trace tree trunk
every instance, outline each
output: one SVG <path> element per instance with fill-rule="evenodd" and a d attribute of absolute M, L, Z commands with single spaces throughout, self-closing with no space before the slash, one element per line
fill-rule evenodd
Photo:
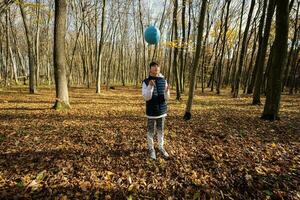
<path fill-rule="evenodd" d="M 209 14 L 207 10 L 206 14 L 207 12 L 207 17 L 206 21 L 207 19 L 206 28 L 206 33 L 203 45 L 202 54 L 201 72 L 201 92 L 204 93 L 204 85 L 206 72 L 207 66 L 205 66 L 205 61 L 206 61 L 205 57 L 208 35 L 209 37 L 210 30 L 212 23 L 209 23 Z"/>
<path fill-rule="evenodd" d="M 169 80 L 169 84 L 171 84 L 171 82 L 173 86 L 173 82 L 171 81 L 171 77 L 172 61 L 173 49 L 171 45 L 169 48 L 169 52 L 168 56 L 169 54 L 168 67 L 167 77 Z M 174 25 L 173 22 L 171 26 L 170 41 L 174 40 L 173 39 L 174 35 Z"/>
<path fill-rule="evenodd" d="M 272 63 L 272 61 L 274 54 L 274 45 L 271 45 L 270 50 L 270 51 L 267 63 L 266 69 L 263 75 L 263 78 L 261 87 L 261 91 L 263 91 L 260 93 L 264 93 L 266 96 L 267 85 L 267 81 Z"/>
<path fill-rule="evenodd" d="M 211 84 L 211 91 L 213 91 L 214 80 L 215 76 L 215 70 L 218 57 L 219 53 L 218 52 L 219 41 L 221 37 L 222 21 L 222 20 L 224 13 L 225 7 L 223 7 L 221 17 L 221 22 L 220 29 L 216 42 L 215 42 L 213 47 L 212 56 L 210 57 L 208 65 L 210 65 L 211 61 L 214 55 L 214 60 L 212 72 L 209 80 L 207 88 L 208 86 L 209 88 Z"/>
<path fill-rule="evenodd" d="M 261 119 L 274 120 L 279 119 L 278 115 L 281 95 L 281 85 L 282 81 L 281 78 L 282 74 L 282 70 L 285 64 L 285 60 L 287 55 L 288 28 L 289 20 L 289 5 L 288 1 L 284 0 L 277 0 L 276 23 L 276 33 L 274 43 L 274 54 L 270 71 L 268 78 L 267 95 L 263 113 Z"/>
<path fill-rule="evenodd" d="M 139 73 L 140 69 L 138 61 L 139 61 L 139 55 L 138 57 L 139 53 L 138 55 L 139 50 L 138 45 L 138 33 L 137 29 L 138 29 L 136 21 L 135 4 L 134 0 L 132 3 L 133 15 L 134 32 L 135 36 L 134 34 L 135 48 L 135 62 L 134 66 L 135 70 L 135 87 L 138 88 L 139 82 Z"/>
<path fill-rule="evenodd" d="M 104 35 L 105 17 L 105 12 L 106 0 L 103 0 L 102 3 L 102 9 L 101 26 L 100 38 L 98 52 L 97 70 L 96 90 L 96 93 L 99 94 L 100 94 L 101 90 L 101 80 L 102 60 L 102 51 L 104 40 Z"/>
<path fill-rule="evenodd" d="M 7 87 L 9 82 L 8 78 L 9 78 L 8 74 L 9 62 L 10 58 L 9 53 L 10 40 L 9 35 L 9 28 L 8 24 L 9 18 L 9 8 L 6 12 L 6 17 L 5 15 L 6 21 L 6 57 L 5 61 L 6 59 L 5 68 L 5 86 Z"/>
<path fill-rule="evenodd" d="M 10 58 L 12 63 L 12 73 L 14 74 L 12 74 L 14 78 L 16 84 L 18 84 L 18 79 L 17 70 L 17 66 L 15 56 L 14 58 L 13 53 L 11 47 L 9 47 L 10 54 Z"/>
<path fill-rule="evenodd" d="M 13 27 L 13 23 L 11 17 L 9 17 L 11 33 L 13 41 L 13 45 L 15 48 L 15 52 L 16 56 L 14 57 L 13 56 L 13 52 L 11 47 L 10 46 L 10 50 L 11 59 L 13 66 L 12 70 L 13 68 L 14 77 L 16 84 L 19 84 L 18 79 L 17 63 L 17 59 L 15 57 L 18 57 L 19 63 L 21 67 L 21 70 L 24 76 L 25 72 L 25 67 L 22 59 L 20 53 L 19 49 L 15 32 Z"/>
<path fill-rule="evenodd" d="M 263 7 L 262 15 L 260 20 L 258 33 L 258 37 L 259 45 L 258 50 L 254 67 L 251 77 L 250 83 L 247 90 L 247 94 L 251 94 L 253 91 L 254 86 L 258 69 L 258 59 L 261 53 L 262 48 L 263 33 L 263 29 L 265 21 L 265 17 L 267 5 L 268 0 L 264 0 Z"/>
<path fill-rule="evenodd" d="M 40 6 L 41 8 L 40 0 L 36 0 L 37 11 L 36 30 L 37 28 L 36 35 L 35 47 L 36 51 L 36 62 L 35 60 L 36 64 L 36 87 L 38 87 L 39 83 L 39 76 L 40 72 L 39 74 L 40 68 L 40 21 L 39 23 L 40 19 Z"/>
<path fill-rule="evenodd" d="M 245 85 L 244 92 L 245 94 L 246 92 L 246 91 L 248 84 L 251 73 L 251 71 L 253 66 L 253 62 L 254 58 L 253 60 L 256 51 L 256 47 L 258 36 L 259 35 L 256 35 L 254 40 L 253 43 L 251 56 L 250 61 L 248 66 L 248 70 L 246 75 L 246 79 L 244 85 Z"/>
<path fill-rule="evenodd" d="M 282 92 L 284 89 L 284 87 L 287 83 L 290 65 L 291 65 L 292 56 L 295 55 L 296 57 L 297 55 L 294 54 L 294 49 L 297 39 L 298 34 L 299 36 L 300 25 L 298 28 L 298 22 L 299 10 L 300 2 L 298 2 L 296 13 L 295 22 L 294 30 L 294 34 L 290 50 L 288 56 L 287 62 L 285 68 L 283 79 L 282 86 Z"/>
<path fill-rule="evenodd" d="M 25 12 L 23 6 L 24 3 L 23 0 L 19 0 L 20 4 L 19 5 L 22 17 L 25 30 L 26 37 L 27 43 L 28 54 L 29 64 L 29 92 L 32 94 L 36 93 L 36 87 L 35 80 L 36 82 L 35 69 L 35 64 L 33 52 L 33 47 L 32 40 L 31 36 L 29 32 L 29 28 L 27 24 L 27 21 Z"/>
<path fill-rule="evenodd" d="M 222 65 L 224 52 L 226 39 L 227 32 L 228 26 L 227 27 L 229 14 L 229 9 L 231 1 L 232 0 L 228 0 L 226 1 L 227 3 L 227 10 L 225 19 L 224 28 L 224 34 L 223 38 L 222 45 L 221 53 L 218 65 L 218 79 L 217 86 L 216 91 L 217 89 L 217 94 L 220 94 L 220 90 L 222 82 Z"/>
<path fill-rule="evenodd" d="M 145 41 L 146 40 L 142 39 L 143 45 L 143 61 L 144 75 L 146 78 L 147 74 L 146 59 L 146 48 Z M 140 20 L 141 32 L 141 37 L 144 38 L 144 28 L 142 15 L 141 4 L 141 0 L 139 0 L 139 16 Z"/>
<path fill-rule="evenodd" d="M 261 53 L 257 56 L 258 62 L 257 61 L 258 67 L 257 65 L 258 68 L 256 76 L 254 92 L 253 96 L 253 100 L 252 104 L 254 105 L 258 105 L 261 104 L 260 98 L 261 88 L 263 76 L 264 66 L 267 49 L 268 42 L 269 38 L 271 25 L 273 16 L 275 9 L 275 0 L 269 0 L 266 22 L 264 32 L 264 36 L 262 40 L 261 51 L 258 53 Z"/>
<path fill-rule="evenodd" d="M 55 10 L 54 33 L 54 49 L 53 53 L 54 63 L 55 87 L 56 85 L 56 101 L 53 107 L 54 109 L 59 110 L 66 109 L 70 108 L 67 81 L 65 66 L 65 44 L 66 22 L 66 14 L 67 5 L 66 0 L 55 0 Z"/>
<path fill-rule="evenodd" d="M 191 30 L 192 24 L 192 10 L 193 0 L 189 0 L 188 2 L 189 2 L 188 16 L 189 16 L 188 24 L 187 37 L 186 42 L 187 40 L 188 48 L 189 46 L 189 42 L 188 44 L 190 37 Z M 187 59 L 189 55 L 189 51 L 187 50 L 185 54 L 184 62 L 184 66 L 183 73 L 186 73 L 187 63 Z M 185 84 L 185 76 L 183 76 L 183 81 Z"/>
<path fill-rule="evenodd" d="M 118 24 L 117 24 L 112 34 L 111 40 L 112 42 L 110 56 L 109 60 L 109 64 L 107 66 L 106 82 L 106 88 L 107 92 L 109 90 L 110 82 L 110 74 L 111 74 L 110 72 L 112 68 L 114 65 L 112 64 L 114 52 L 115 44 L 116 31 L 118 28 Z"/>
<path fill-rule="evenodd" d="M 201 51 L 202 43 L 203 32 L 204 26 L 205 14 L 206 10 L 207 0 L 203 0 L 202 2 L 201 11 L 199 17 L 198 27 L 197 42 L 195 57 L 193 62 L 193 66 L 191 72 L 190 77 L 189 94 L 186 109 L 184 117 L 185 120 L 187 120 L 191 119 L 191 112 L 193 100 L 194 92 L 195 88 L 196 74 L 199 63 Z"/>
<path fill-rule="evenodd" d="M 180 100 L 181 98 L 179 84 L 178 72 L 177 65 L 178 49 L 177 44 L 174 48 L 173 66 L 174 75 L 176 87 L 176 100 Z M 174 0 L 173 20 L 174 28 L 174 40 L 177 41 L 178 39 L 178 35 L 177 18 L 178 0 Z"/>
<path fill-rule="evenodd" d="M 243 19 L 244 14 L 245 0 L 243 0 L 242 5 L 242 7 L 240 17 L 239 29 L 238 40 L 236 50 L 236 54 L 233 58 L 233 67 L 231 79 L 231 92 L 234 92 L 235 84 L 236 74 L 237 64 L 239 56 L 239 52 L 241 40 Z"/>
<path fill-rule="evenodd" d="M 251 20 L 254 7 L 255 1 L 256 0 L 251 0 L 251 3 L 250 8 L 246 25 L 242 42 L 241 50 L 239 58 L 239 65 L 235 80 L 234 94 L 233 95 L 234 98 L 238 97 L 240 81 L 241 74 L 244 63 L 244 62 L 246 51 L 247 46 L 246 46 L 248 34 L 249 29 Z"/>
<path fill-rule="evenodd" d="M 298 66 L 300 59 L 298 57 L 300 50 L 300 45 L 296 50 L 294 54 L 294 56 L 293 60 L 291 64 L 291 68 L 288 79 L 289 87 L 289 94 L 293 94 L 294 93 L 294 89 L 296 89 L 296 80 L 297 68 L 300 66 Z M 299 71 L 298 74 L 300 74 Z"/>
<path fill-rule="evenodd" d="M 181 44 L 180 61 L 180 71 L 179 75 L 180 91 L 181 93 L 184 92 L 184 84 L 183 80 L 184 74 L 184 56 L 185 40 L 185 15 L 186 1 L 184 0 L 182 0 L 182 18 L 181 16 L 182 24 L 182 37 Z"/>

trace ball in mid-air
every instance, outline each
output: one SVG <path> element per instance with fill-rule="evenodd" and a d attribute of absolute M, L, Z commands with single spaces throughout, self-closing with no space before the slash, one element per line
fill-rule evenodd
<path fill-rule="evenodd" d="M 152 44 L 158 44 L 160 39 L 160 33 L 159 29 L 154 26 L 149 26 L 145 31 L 144 36 L 147 43 Z"/>

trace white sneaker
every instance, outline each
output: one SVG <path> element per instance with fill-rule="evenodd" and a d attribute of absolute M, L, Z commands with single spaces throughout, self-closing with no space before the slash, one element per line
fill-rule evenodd
<path fill-rule="evenodd" d="M 151 159 L 156 160 L 156 154 L 154 149 L 149 149 L 149 152 Z"/>
<path fill-rule="evenodd" d="M 165 158 L 169 158 L 169 155 L 164 148 L 159 148 L 160 151 Z"/>

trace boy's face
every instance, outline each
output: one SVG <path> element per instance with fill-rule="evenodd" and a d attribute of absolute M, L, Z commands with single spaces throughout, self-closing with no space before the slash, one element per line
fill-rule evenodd
<path fill-rule="evenodd" d="M 158 65 L 154 65 L 152 66 L 151 66 L 150 70 L 150 74 L 153 75 L 158 75 L 160 72 L 160 67 Z"/>

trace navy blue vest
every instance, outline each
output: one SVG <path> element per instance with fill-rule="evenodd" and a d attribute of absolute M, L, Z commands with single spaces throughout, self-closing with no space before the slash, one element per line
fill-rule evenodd
<path fill-rule="evenodd" d="M 155 80 L 154 91 L 153 89 L 152 97 L 153 98 L 148 101 L 146 101 L 146 112 L 147 116 L 159 116 L 167 113 L 167 104 L 164 97 L 166 80 L 162 77 L 156 77 L 150 76 L 144 80 L 145 84 L 148 86 L 150 80 Z"/>

